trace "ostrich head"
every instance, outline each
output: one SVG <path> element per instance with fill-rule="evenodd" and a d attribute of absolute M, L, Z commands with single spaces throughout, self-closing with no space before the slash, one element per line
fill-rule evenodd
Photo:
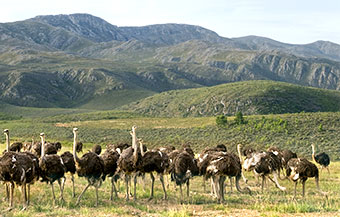
<path fill-rule="evenodd" d="M 76 133 L 78 130 L 78 128 L 73 128 L 73 133 Z"/>
<path fill-rule="evenodd" d="M 4 129 L 4 134 L 8 134 L 7 135 L 9 134 L 9 130 L 8 129 Z"/>

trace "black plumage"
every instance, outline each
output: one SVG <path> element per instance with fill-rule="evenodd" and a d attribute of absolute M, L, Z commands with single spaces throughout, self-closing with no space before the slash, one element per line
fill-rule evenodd
<path fill-rule="evenodd" d="M 326 168 L 329 174 L 330 174 L 329 168 L 328 167 L 330 163 L 330 159 L 329 155 L 324 152 L 317 154 L 315 154 L 315 149 L 314 144 L 310 145 L 312 146 L 312 159 L 317 163 L 320 165 L 321 165 L 321 170 L 322 172 L 323 168 Z"/>
<path fill-rule="evenodd" d="M 60 156 L 62 160 L 65 167 L 65 173 L 69 173 L 71 174 L 72 188 L 72 197 L 75 197 L 74 177 L 74 175 L 76 172 L 76 168 L 74 159 L 73 154 L 68 151 L 66 151 Z M 64 186 L 66 179 L 63 183 L 63 189 L 64 187 Z"/>
<path fill-rule="evenodd" d="M 117 168 L 117 162 L 120 156 L 118 152 L 113 149 L 109 149 L 107 148 L 105 152 L 101 155 L 101 157 L 103 160 L 104 164 L 103 177 L 102 177 L 104 182 L 106 177 L 106 176 L 111 177 L 111 190 L 110 199 L 113 200 L 113 190 L 115 193 L 116 197 L 118 197 L 116 188 L 114 182 L 115 182 L 115 178 L 114 175 L 116 174 Z"/>
<path fill-rule="evenodd" d="M 101 155 L 100 154 L 102 150 L 101 146 L 97 144 L 93 146 L 92 151 L 93 152 L 97 154 L 97 155 Z"/>
<path fill-rule="evenodd" d="M 55 197 L 53 183 L 57 180 L 59 185 L 61 197 L 61 200 L 64 201 L 63 194 L 63 189 L 61 181 L 62 178 L 66 178 L 64 176 L 66 169 L 61 157 L 59 155 L 55 154 L 48 154 L 50 155 L 45 154 L 45 137 L 44 133 L 41 133 L 40 136 L 42 141 L 41 142 L 41 155 L 39 163 L 41 174 L 42 181 L 44 181 L 51 185 L 54 203 L 55 201 Z"/>
<path fill-rule="evenodd" d="M 78 198 L 76 204 L 78 205 L 83 194 L 84 194 L 90 185 L 94 186 L 96 190 L 96 207 L 98 204 L 98 189 L 101 185 L 102 181 L 102 177 L 104 170 L 104 163 L 102 158 L 97 154 L 93 152 L 89 152 L 85 154 L 80 158 L 79 159 L 76 153 L 77 133 L 78 129 L 74 127 L 73 131 L 74 137 L 73 150 L 73 154 L 76 167 L 76 170 L 79 177 L 84 177 L 88 180 L 88 184 L 81 193 Z"/>
<path fill-rule="evenodd" d="M 20 152 L 23 146 L 24 145 L 20 142 L 16 142 L 12 144 L 11 145 L 9 151 L 18 152 Z"/>
<path fill-rule="evenodd" d="M 77 142 L 76 145 L 76 152 L 79 153 L 83 151 L 83 143 L 81 142 Z"/>

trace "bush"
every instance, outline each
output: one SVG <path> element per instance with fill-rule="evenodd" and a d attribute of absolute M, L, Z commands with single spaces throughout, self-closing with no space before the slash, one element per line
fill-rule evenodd
<path fill-rule="evenodd" d="M 241 124 L 245 124 L 246 123 L 244 119 L 243 115 L 241 111 L 240 111 L 236 113 L 235 122 L 236 124 L 240 125 Z"/>
<path fill-rule="evenodd" d="M 227 117 L 223 115 L 220 115 L 216 117 L 216 123 L 218 127 L 225 127 L 227 124 Z"/>

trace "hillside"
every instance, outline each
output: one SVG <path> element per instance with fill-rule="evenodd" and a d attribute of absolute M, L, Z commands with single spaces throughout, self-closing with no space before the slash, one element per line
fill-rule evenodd
<path fill-rule="evenodd" d="M 220 36 L 214 32 L 199 26 L 180 24 L 161 24 L 139 27 L 119 27 L 109 23 L 102 19 L 88 14 L 72 14 L 70 15 L 40 16 L 27 20 L 10 23 L 0 23 L 0 100 L 11 105 L 35 107 L 102 109 L 114 109 L 157 93 L 172 90 L 213 86 L 232 82 L 254 80 L 273 80 L 327 89 L 340 90 L 340 45 L 329 42 L 320 41 L 305 45 L 295 45 L 282 43 L 271 39 L 253 36 L 229 39 Z"/>
<path fill-rule="evenodd" d="M 340 92 L 300 86 L 286 83 L 269 81 L 248 81 L 244 82 L 238 82 L 210 87 L 182 90 L 177 90 L 160 93 L 123 107 L 137 113 L 153 116 L 176 117 L 199 116 L 215 116 L 220 114 L 233 115 L 238 111 L 242 111 L 245 115 L 262 114 L 274 114 L 308 112 L 319 112 L 340 111 Z"/>

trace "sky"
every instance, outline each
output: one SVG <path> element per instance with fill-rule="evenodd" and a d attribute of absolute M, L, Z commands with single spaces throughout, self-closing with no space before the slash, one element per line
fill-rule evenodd
<path fill-rule="evenodd" d="M 335 43 L 340 44 L 340 0 L 226 0 L 107 0 L 59 0 L 55 1 L 41 0 L 5 0 L 1 2 L 0 13 L 0 23 L 18 21 L 28 19 L 40 15 L 50 15 L 80 13 L 87 13 L 101 18 L 114 25 L 121 26 L 141 26 L 155 24 L 174 23 L 198 25 L 216 32 L 221 36 L 229 38 L 253 35 L 265 37 L 282 42 L 294 44 L 305 44 L 314 42 L 318 40 L 330 41 Z"/>

